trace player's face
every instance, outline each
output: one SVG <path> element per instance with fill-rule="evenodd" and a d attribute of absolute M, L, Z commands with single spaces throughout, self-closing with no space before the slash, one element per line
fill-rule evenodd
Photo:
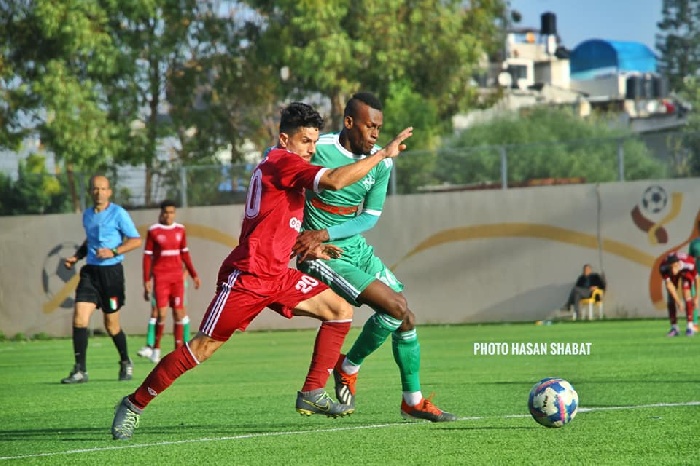
<path fill-rule="evenodd" d="M 101 176 L 97 176 L 92 179 L 91 188 L 91 195 L 95 206 L 104 206 L 108 203 L 112 193 L 109 182 L 106 177 Z"/>
<path fill-rule="evenodd" d="M 676 275 L 681 271 L 682 265 L 680 261 L 677 261 L 671 264 L 671 273 L 672 275 Z"/>
<path fill-rule="evenodd" d="M 159 219 L 161 223 L 168 226 L 173 224 L 175 220 L 176 212 L 175 207 L 169 206 L 161 210 L 160 218 Z"/>
<path fill-rule="evenodd" d="M 305 127 L 292 134 L 282 133 L 280 135 L 280 146 L 300 156 L 306 161 L 310 161 L 315 152 L 316 144 L 319 138 L 319 128 L 307 128 Z"/>
<path fill-rule="evenodd" d="M 383 115 L 382 111 L 374 109 L 364 103 L 360 103 L 357 111 L 355 117 L 349 116 L 345 117 L 344 123 L 347 139 L 345 148 L 349 150 L 354 154 L 363 155 L 370 155 L 372 149 L 378 140 L 383 121 Z"/>
<path fill-rule="evenodd" d="M 586 275 L 590 275 L 592 272 L 592 268 L 589 266 L 585 266 L 583 269 L 583 274 Z"/>

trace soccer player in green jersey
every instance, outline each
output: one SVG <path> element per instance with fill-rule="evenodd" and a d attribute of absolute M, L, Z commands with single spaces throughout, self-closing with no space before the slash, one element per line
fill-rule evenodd
<path fill-rule="evenodd" d="M 338 400 L 354 407 L 356 379 L 361 364 L 391 336 L 394 359 L 400 371 L 403 394 L 401 413 L 404 418 L 443 422 L 456 420 L 456 416 L 441 410 L 422 395 L 419 376 L 420 362 L 420 347 L 414 321 L 415 317 L 402 293 L 403 285 L 375 253 L 361 234 L 374 226 L 382 212 L 393 162 L 388 158 L 359 181 L 338 191 L 307 192 L 303 229 L 293 251 L 299 256 L 298 269 L 323 281 L 355 306 L 368 305 L 376 312 L 365 324 L 360 334 L 346 355 L 341 355 L 333 371 Z M 347 104 L 344 113 L 344 126 L 341 132 L 321 135 L 311 162 L 331 168 L 347 165 L 367 156 L 380 149 L 376 144 L 383 121 L 382 104 L 372 93 L 354 94 Z M 312 250 L 322 242 L 329 242 L 344 250 L 341 257 L 329 260 L 305 260 L 306 251 Z"/>

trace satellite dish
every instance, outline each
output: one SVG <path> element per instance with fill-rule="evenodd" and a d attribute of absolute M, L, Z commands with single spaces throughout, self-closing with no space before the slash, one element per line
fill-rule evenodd
<path fill-rule="evenodd" d="M 512 83 L 512 77 L 510 73 L 504 71 L 499 74 L 497 80 L 498 80 L 498 84 L 502 87 L 511 87 Z"/>

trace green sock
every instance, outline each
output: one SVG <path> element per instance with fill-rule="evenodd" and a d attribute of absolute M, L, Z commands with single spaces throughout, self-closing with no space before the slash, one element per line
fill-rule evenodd
<path fill-rule="evenodd" d="M 346 356 L 349 361 L 356 365 L 361 365 L 365 358 L 381 346 L 391 333 L 392 333 L 401 325 L 401 321 L 390 316 L 383 314 L 375 313 L 366 322 L 360 334 L 349 351 Z"/>
<path fill-rule="evenodd" d="M 392 334 L 392 348 L 395 362 L 399 368 L 401 377 L 402 389 L 405 392 L 417 392 L 421 390 L 420 385 L 420 345 L 417 336 L 417 331 L 415 329 L 405 332 L 399 332 L 397 331 Z"/>
<path fill-rule="evenodd" d="M 147 334 L 147 341 L 146 339 L 147 346 L 154 347 L 155 343 L 156 324 L 157 320 L 156 318 L 150 318 L 148 325 Z"/>
<path fill-rule="evenodd" d="M 185 316 L 182 320 L 183 326 L 183 341 L 185 342 L 189 341 L 190 323 L 189 317 Z"/>

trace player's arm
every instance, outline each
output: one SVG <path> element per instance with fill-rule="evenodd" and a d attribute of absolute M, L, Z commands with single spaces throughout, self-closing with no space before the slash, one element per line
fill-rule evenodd
<path fill-rule="evenodd" d="M 412 126 L 405 129 L 394 138 L 387 146 L 371 155 L 354 163 L 340 167 L 326 170 L 322 173 L 318 183 L 319 188 L 331 190 L 339 190 L 358 181 L 368 174 L 370 170 L 387 158 L 393 158 L 399 155 L 407 146 L 402 143 L 412 135 Z"/>
<path fill-rule="evenodd" d="M 142 277 L 144 292 L 143 296 L 145 301 L 149 301 L 152 290 L 152 283 L 151 283 L 153 259 L 154 245 L 155 244 L 151 230 L 149 230 L 147 234 L 142 261 Z"/>
<path fill-rule="evenodd" d="M 675 302 L 677 307 L 681 310 L 683 308 L 683 304 L 679 297 L 677 293 L 676 287 L 674 286 L 673 282 L 670 277 L 665 279 L 665 283 L 667 291 L 672 298 Z"/>
<path fill-rule="evenodd" d="M 187 244 L 186 235 L 184 229 L 183 232 L 180 249 L 180 254 L 187 271 L 192 278 L 194 283 L 195 289 L 200 289 L 201 281 L 193 265 Z"/>
<path fill-rule="evenodd" d="M 76 251 L 74 255 L 64 260 L 64 266 L 68 269 L 72 269 L 73 265 L 87 256 L 87 238 Z"/>

